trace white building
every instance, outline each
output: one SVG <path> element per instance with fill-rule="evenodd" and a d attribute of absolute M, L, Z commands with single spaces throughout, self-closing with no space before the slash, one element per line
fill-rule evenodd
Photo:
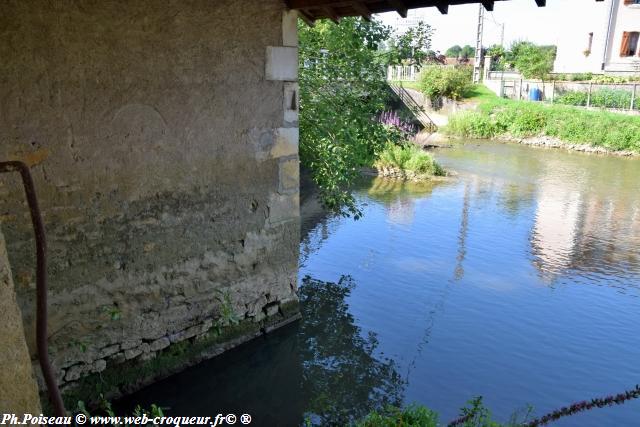
<path fill-rule="evenodd" d="M 586 3 L 575 16 L 566 18 L 572 22 L 573 31 L 563 34 L 558 43 L 558 48 L 554 71 L 560 73 L 572 73 L 585 72 L 618 74 L 622 75 L 631 73 L 640 74 L 640 0 L 606 0 L 599 2 L 592 2 Z"/>

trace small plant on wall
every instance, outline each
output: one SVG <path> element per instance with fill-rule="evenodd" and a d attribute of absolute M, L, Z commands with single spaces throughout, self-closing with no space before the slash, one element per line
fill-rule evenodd
<path fill-rule="evenodd" d="M 220 314 L 214 326 L 214 330 L 217 335 L 222 334 L 222 329 L 226 326 L 232 325 L 236 325 L 239 323 L 240 319 L 233 309 L 233 305 L 230 294 L 229 290 L 222 291 L 217 289 L 217 294 L 216 298 L 220 304 Z"/>

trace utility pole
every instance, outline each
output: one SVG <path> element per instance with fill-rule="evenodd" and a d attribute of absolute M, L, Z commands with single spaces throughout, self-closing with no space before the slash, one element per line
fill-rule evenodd
<path fill-rule="evenodd" d="M 477 32 L 476 46 L 474 63 L 473 82 L 478 83 L 480 82 L 481 74 L 482 48 L 483 27 L 484 21 L 484 7 L 481 2 L 479 5 Z"/>

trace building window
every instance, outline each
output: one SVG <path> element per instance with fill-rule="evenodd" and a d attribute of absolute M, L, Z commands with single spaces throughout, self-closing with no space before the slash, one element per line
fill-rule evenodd
<path fill-rule="evenodd" d="M 627 57 L 634 56 L 638 48 L 638 44 L 640 37 L 640 32 L 623 32 L 620 54 L 621 57 Z"/>
<path fill-rule="evenodd" d="M 624 0 L 624 4 L 627 5 L 640 5 L 640 0 Z"/>

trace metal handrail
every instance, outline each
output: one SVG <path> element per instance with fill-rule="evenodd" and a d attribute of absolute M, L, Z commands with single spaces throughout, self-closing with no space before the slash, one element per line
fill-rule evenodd
<path fill-rule="evenodd" d="M 403 103 L 413 112 L 416 117 L 425 127 L 430 132 L 436 132 L 438 128 L 434 121 L 431 119 L 422 106 L 420 106 L 410 94 L 403 86 L 395 84 L 390 82 L 389 85 L 392 89 L 398 96 Z"/>
<path fill-rule="evenodd" d="M 19 172 L 21 176 L 30 213 L 35 236 L 36 248 L 36 334 L 38 357 L 49 396 L 56 416 L 65 416 L 64 404 L 50 363 L 48 352 L 47 313 L 47 299 L 46 240 L 44 227 L 33 180 L 28 166 L 20 161 L 0 162 L 0 173 Z"/>

